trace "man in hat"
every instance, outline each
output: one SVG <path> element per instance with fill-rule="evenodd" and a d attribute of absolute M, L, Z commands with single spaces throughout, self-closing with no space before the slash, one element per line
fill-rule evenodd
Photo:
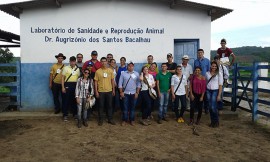
<path fill-rule="evenodd" d="M 175 68 L 176 70 L 177 65 L 174 61 L 173 63 L 173 56 L 170 52 L 169 54 L 168 52 L 167 57 L 168 62 L 166 64 L 168 68 L 167 67 L 167 71 L 171 73 L 173 75 L 175 72 Z"/>
<path fill-rule="evenodd" d="M 226 47 L 226 39 L 223 38 L 220 43 L 221 44 L 221 48 L 218 48 L 217 53 L 218 56 L 219 54 L 219 58 L 223 58 L 228 57 L 229 60 L 229 57 L 232 57 L 232 59 L 229 66 L 229 69 L 231 65 L 232 66 L 235 60 L 235 56 L 236 57 L 230 48 Z"/>
<path fill-rule="evenodd" d="M 100 63 L 97 59 L 98 55 L 97 51 L 92 51 L 91 54 L 91 60 L 86 61 L 83 66 L 82 69 L 82 70 L 86 69 L 90 61 L 91 63 L 92 61 L 93 65 L 91 73 L 91 78 L 94 79 L 95 73 L 99 68 L 101 68 L 102 65 L 101 62 Z"/>
<path fill-rule="evenodd" d="M 95 83 L 95 92 L 96 98 L 98 98 L 99 107 L 98 112 L 99 119 L 98 124 L 100 127 L 103 123 L 104 113 L 104 109 L 106 109 L 107 119 L 108 117 L 108 123 L 109 123 L 113 125 L 117 124 L 113 121 L 113 117 L 112 100 L 113 96 L 115 95 L 114 78 L 113 70 L 107 67 L 107 59 L 106 57 L 102 57 L 101 59 L 102 67 L 100 68 L 96 71 L 94 79 Z M 94 68 L 93 66 L 92 70 Z"/>
<path fill-rule="evenodd" d="M 49 87 L 52 91 L 54 103 L 54 108 L 55 114 L 58 114 L 61 110 L 62 109 L 61 106 L 59 99 L 59 95 L 61 92 L 62 87 L 61 86 L 61 80 L 62 76 L 61 72 L 65 65 L 61 62 L 67 58 L 61 53 L 57 54 L 59 55 L 55 55 L 56 60 L 57 58 L 57 63 L 53 64 L 50 71 L 49 86 Z"/>
<path fill-rule="evenodd" d="M 187 92 L 185 93 L 189 94 L 189 81 L 190 77 L 193 73 L 193 69 L 191 65 L 189 63 L 188 65 L 189 57 L 188 55 L 184 55 L 182 58 L 182 62 L 181 65 L 183 74 L 186 76 L 187 80 Z M 186 107 L 187 105 L 187 110 L 191 109 L 190 108 L 190 102 L 189 98 L 187 98 Z"/>
<path fill-rule="evenodd" d="M 64 121 L 67 121 L 68 119 L 68 107 L 70 106 L 74 117 L 76 116 L 77 112 L 77 107 L 75 95 L 76 84 L 78 79 L 80 75 L 80 70 L 76 65 L 76 58 L 77 57 L 73 56 L 69 58 L 70 65 L 64 67 L 63 71 L 62 72 L 62 84 L 63 102 L 63 117 Z"/>
<path fill-rule="evenodd" d="M 118 86 L 121 98 L 122 98 L 123 102 L 122 119 L 122 126 L 127 125 L 125 124 L 129 121 L 131 125 L 134 125 L 135 115 L 135 107 L 139 92 L 140 92 L 141 83 L 139 77 L 139 73 L 135 71 L 134 70 L 134 64 L 133 62 L 129 62 L 127 67 L 127 71 L 123 71 L 120 77 Z"/>

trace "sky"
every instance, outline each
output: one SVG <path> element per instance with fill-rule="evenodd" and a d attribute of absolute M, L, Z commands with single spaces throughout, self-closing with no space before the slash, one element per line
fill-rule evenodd
<path fill-rule="evenodd" d="M 220 40 L 225 37 L 227 41 L 227 46 L 231 48 L 237 47 L 248 46 L 255 46 L 270 47 L 270 16 L 269 12 L 270 4 L 270 0 L 189 0 L 195 2 L 202 3 L 233 9 L 234 11 L 212 22 L 211 27 L 211 49 L 213 50 L 217 49 L 220 45 Z M 20 34 L 20 23 L 18 19 L 5 13 L 0 10 L 0 29 L 17 34 Z M 24 0 L 0 0 L 0 4 L 3 4 L 13 2 L 26 1 Z M 19 49 L 11 49 L 15 56 L 19 56 Z"/>

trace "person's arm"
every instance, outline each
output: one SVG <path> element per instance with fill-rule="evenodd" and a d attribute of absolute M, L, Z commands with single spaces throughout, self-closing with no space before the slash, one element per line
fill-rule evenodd
<path fill-rule="evenodd" d="M 53 75 L 54 74 L 50 73 L 49 82 L 49 87 L 51 90 L 52 87 Z"/>
<path fill-rule="evenodd" d="M 234 53 L 231 53 L 230 57 L 231 56 L 232 56 L 232 60 L 230 65 L 231 67 L 234 63 L 236 56 L 235 57 Z"/>
<path fill-rule="evenodd" d="M 62 75 L 61 82 L 62 88 L 62 92 L 65 93 L 66 93 L 65 84 L 64 86 L 65 80 L 65 75 Z"/>
<path fill-rule="evenodd" d="M 159 97 L 160 99 L 161 96 L 159 84 L 159 80 L 155 81 L 157 82 L 157 89 Z"/>
<path fill-rule="evenodd" d="M 96 80 L 94 81 L 95 93 L 97 94 L 95 94 L 97 98 L 99 98 L 98 85 L 98 81 Z"/>
<path fill-rule="evenodd" d="M 79 85 L 80 79 L 78 79 L 76 84 L 75 95 L 76 101 L 78 105 L 80 103 L 79 92 Z"/>

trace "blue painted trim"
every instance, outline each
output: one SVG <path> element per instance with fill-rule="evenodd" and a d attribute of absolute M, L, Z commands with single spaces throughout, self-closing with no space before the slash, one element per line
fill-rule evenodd
<path fill-rule="evenodd" d="M 187 42 L 197 42 L 197 43 L 198 47 L 197 45 L 197 50 L 200 49 L 200 43 L 199 38 L 197 39 L 174 39 L 174 43 L 178 43 Z"/>

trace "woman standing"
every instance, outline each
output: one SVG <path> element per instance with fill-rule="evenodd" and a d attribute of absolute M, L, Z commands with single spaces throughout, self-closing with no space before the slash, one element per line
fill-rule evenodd
<path fill-rule="evenodd" d="M 191 102 L 190 117 L 190 121 L 189 125 L 193 125 L 194 121 L 194 109 L 196 108 L 198 111 L 197 119 L 195 123 L 196 124 L 198 125 L 200 121 L 202 113 L 203 103 L 203 101 L 206 89 L 206 81 L 205 77 L 201 75 L 202 70 L 201 67 L 195 67 L 194 73 L 190 80 L 190 98 Z"/>
<path fill-rule="evenodd" d="M 186 108 L 186 100 L 188 96 L 187 91 L 187 80 L 186 76 L 182 74 L 182 70 L 181 66 L 177 66 L 175 71 L 175 75 L 172 76 L 171 81 L 171 87 L 172 99 L 174 103 L 174 107 L 175 113 L 177 120 L 178 123 L 184 123 L 183 115 Z M 180 115 L 179 112 L 179 108 L 178 110 L 179 104 L 179 98 L 181 102 L 181 106 Z"/>
<path fill-rule="evenodd" d="M 155 80 L 156 80 L 156 76 L 158 72 L 157 71 L 157 66 L 156 62 L 153 62 L 150 66 L 148 71 L 150 75 L 151 74 L 152 75 Z"/>
<path fill-rule="evenodd" d="M 114 89 L 119 89 L 117 88 L 116 77 L 118 69 L 118 67 L 116 63 L 116 60 L 112 58 L 113 59 L 110 59 L 109 69 L 110 67 L 113 71 L 114 77 L 114 85 L 112 85 L 116 88 Z M 113 113 L 116 112 L 116 96 L 113 96 L 112 101 Z"/>
<path fill-rule="evenodd" d="M 219 120 L 217 106 L 217 101 L 220 101 L 221 93 L 222 92 L 223 78 L 220 74 L 219 76 L 219 70 L 217 62 L 213 61 L 211 64 L 210 71 L 206 73 L 207 85 L 207 89 L 206 94 L 207 92 L 207 98 L 209 102 L 209 108 L 211 120 L 211 124 L 209 126 L 214 128 L 219 126 Z"/>
<path fill-rule="evenodd" d="M 93 96 L 94 95 L 93 80 L 89 77 L 90 71 L 87 69 L 85 69 L 83 73 L 83 76 L 79 78 L 76 85 L 75 94 L 77 103 L 77 107 L 78 123 L 77 125 L 79 129 L 81 127 L 81 123 L 82 113 L 83 111 L 83 125 L 87 127 L 88 126 L 87 121 L 87 109 L 85 108 L 85 104 L 87 100 L 90 100 Z"/>
<path fill-rule="evenodd" d="M 142 106 L 145 106 L 142 109 L 142 119 L 141 123 L 146 126 L 150 124 L 147 119 L 151 114 L 151 100 L 152 100 L 149 94 L 149 89 L 148 85 L 151 87 L 149 88 L 153 88 L 155 87 L 155 83 L 154 79 L 152 75 L 148 73 L 148 68 L 147 66 L 143 66 L 141 72 L 140 79 L 142 87 L 141 90 L 142 102 Z"/>

